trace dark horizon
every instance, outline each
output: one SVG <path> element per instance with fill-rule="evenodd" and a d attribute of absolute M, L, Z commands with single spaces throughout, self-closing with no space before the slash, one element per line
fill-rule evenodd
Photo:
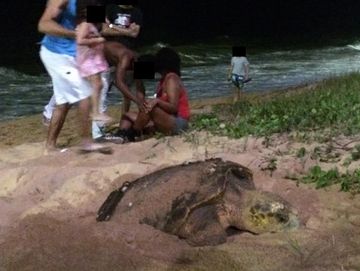
<path fill-rule="evenodd" d="M 172 45 L 181 44 L 187 44 L 202 41 L 208 41 L 218 37 L 228 37 L 230 42 L 234 40 L 241 40 L 265 47 L 287 46 L 293 44 L 320 44 L 328 40 L 349 39 L 359 36 L 360 30 L 359 1 L 352 0 L 346 1 L 337 0 L 332 2 L 321 0 L 316 1 L 304 0 L 283 1 L 279 0 L 258 1 L 254 0 L 232 1 L 200 1 L 177 0 L 165 5 L 159 0 L 150 1 L 139 0 L 139 4 L 144 14 L 144 22 L 141 41 L 143 45 L 161 41 Z M 0 46 L 0 66 L 10 66 L 15 62 L 38 61 L 37 47 L 36 42 L 41 40 L 42 35 L 37 32 L 37 22 L 46 5 L 46 1 L 24 1 L 14 0 L 3 5 L 0 14 L 3 27 Z"/>

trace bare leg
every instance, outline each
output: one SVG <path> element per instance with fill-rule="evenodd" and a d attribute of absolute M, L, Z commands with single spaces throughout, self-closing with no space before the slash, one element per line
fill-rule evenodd
<path fill-rule="evenodd" d="M 106 71 L 106 72 L 101 73 L 102 82 L 103 88 L 102 87 L 99 103 L 99 112 L 101 113 L 105 113 L 107 109 L 106 102 L 107 97 L 107 93 L 109 89 L 110 75 L 110 71 Z M 97 139 L 104 136 L 102 129 L 106 123 L 107 122 L 92 121 L 92 135 L 93 139 Z"/>
<path fill-rule="evenodd" d="M 234 93 L 233 104 L 234 104 L 240 100 L 241 93 L 241 89 L 237 87 L 234 88 Z"/>
<path fill-rule="evenodd" d="M 138 114 L 133 126 L 134 130 L 138 131 L 142 131 L 144 127 L 148 124 L 151 119 L 150 114 L 146 114 L 146 113 L 140 111 Z"/>
<path fill-rule="evenodd" d="M 123 116 L 122 117 L 120 121 L 120 125 L 119 126 L 121 130 L 126 130 L 132 127 L 133 124 L 137 118 L 137 113 L 132 112 L 128 112 Z"/>
<path fill-rule="evenodd" d="M 121 113 L 124 114 L 128 112 L 129 112 L 130 108 L 131 101 L 128 98 L 124 97 L 123 96 L 123 101 L 122 106 Z"/>
<path fill-rule="evenodd" d="M 97 74 L 93 75 L 92 75 L 87 78 L 90 82 L 93 88 L 93 92 L 91 97 L 92 107 L 92 119 L 96 121 L 110 122 L 112 119 L 107 115 L 100 110 L 100 104 L 101 94 L 103 86 L 102 79 L 100 73 Z"/>
<path fill-rule="evenodd" d="M 85 144 L 91 143 L 92 141 L 90 137 L 90 121 L 89 117 L 90 113 L 90 100 L 91 99 L 88 98 L 84 99 L 79 102 L 79 116 L 80 126 L 81 128 L 80 135 L 82 139 L 82 143 Z"/>
<path fill-rule="evenodd" d="M 79 118 L 81 130 L 80 131 L 81 140 L 82 140 L 81 144 L 82 146 L 79 153 L 98 152 L 106 154 L 110 154 L 112 153 L 112 149 L 108 147 L 101 145 L 102 144 L 93 143 L 90 133 L 91 122 L 89 117 L 90 115 L 90 98 L 87 98 L 80 101 L 79 102 Z"/>
<path fill-rule="evenodd" d="M 99 109 L 99 101 L 102 87 L 102 83 L 101 78 L 99 74 L 95 74 L 88 77 L 87 78 L 90 82 L 93 89 L 92 95 L 91 97 L 92 107 L 92 111 L 93 115 L 98 115 L 100 114 Z"/>
<path fill-rule="evenodd" d="M 70 107 L 70 105 L 68 104 L 64 104 L 60 105 L 57 105 L 54 110 L 52 116 L 49 127 L 48 132 L 46 144 L 46 148 L 49 150 L 57 148 L 56 147 L 56 142 L 59 134 L 62 128 L 67 114 Z"/>
<path fill-rule="evenodd" d="M 163 110 L 158 107 L 156 107 L 148 114 L 141 112 L 140 111 L 134 123 L 133 128 L 138 131 L 142 131 L 149 123 L 151 121 L 153 121 L 154 125 L 158 131 L 159 131 L 165 134 L 170 134 L 174 131 L 175 125 L 175 118 L 173 115 L 169 114 Z"/>
<path fill-rule="evenodd" d="M 120 122 L 120 130 L 125 131 L 123 130 L 128 130 L 132 128 L 133 128 L 133 124 L 134 124 L 138 116 L 138 113 L 130 112 L 128 112 L 122 118 Z M 143 132 L 147 134 L 151 134 L 155 132 L 155 129 L 153 121 L 150 120 L 146 125 L 146 126 L 141 129 L 142 131 Z M 138 128 L 142 126 L 140 123 L 140 118 L 137 123 Z M 141 116 L 141 122 L 146 122 L 146 119 L 143 118 L 143 116 Z"/>
<path fill-rule="evenodd" d="M 163 133 L 168 135 L 172 134 L 175 128 L 176 123 L 175 120 L 175 116 L 169 114 L 160 108 L 156 107 L 150 112 L 150 116 L 157 130 Z"/>

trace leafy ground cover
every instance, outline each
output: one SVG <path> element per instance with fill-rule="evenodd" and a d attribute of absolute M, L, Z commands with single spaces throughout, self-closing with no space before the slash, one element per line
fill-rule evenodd
<path fill-rule="evenodd" d="M 360 169 L 356 169 L 356 170 L 352 172 L 340 173 L 337 168 L 331 169 L 327 171 L 326 170 L 322 170 L 320 166 L 315 166 L 310 169 L 310 171 L 307 175 L 300 179 L 301 182 L 308 183 L 314 183 L 317 188 L 321 188 L 329 186 L 335 184 L 340 184 L 341 191 L 350 192 L 354 194 L 360 193 Z"/>
<path fill-rule="evenodd" d="M 214 108 L 213 112 L 194 116 L 192 123 L 192 130 L 207 130 L 214 134 L 227 136 L 231 138 L 239 138 L 250 135 L 268 138 L 273 134 L 282 133 L 292 133 L 300 136 L 300 140 L 307 140 L 313 135 L 319 135 L 310 139 L 325 142 L 338 135 L 352 136 L 360 133 L 360 74 L 352 74 L 341 77 L 329 79 L 319 83 L 313 88 L 285 91 L 262 95 L 243 95 L 241 100 L 233 105 L 221 105 Z M 342 173 L 335 167 L 330 170 L 324 170 L 319 165 L 311 168 L 307 175 L 296 179 L 300 182 L 314 183 L 317 189 L 339 183 L 341 190 L 355 194 L 360 192 L 360 169 Z M 360 159 L 360 144 L 349 150 L 349 156 L 343 165 L 349 165 L 353 161 Z M 306 151 L 303 147 L 296 152 L 296 157 L 300 159 L 306 155 Z M 340 161 L 340 156 L 330 160 L 328 158 L 325 162 L 333 162 Z M 312 155 L 311 159 L 317 159 L 322 163 L 324 159 Z"/>
<path fill-rule="evenodd" d="M 277 92 L 271 95 L 244 95 L 240 102 L 233 105 L 225 105 L 217 106 L 213 112 L 209 114 L 196 115 L 192 121 L 194 129 L 205 129 L 217 134 L 225 135 L 230 137 L 237 138 L 249 135 L 262 136 L 267 136 L 276 133 L 280 133 L 294 131 L 304 132 L 322 130 L 326 128 L 331 130 L 332 135 L 339 134 L 351 135 L 360 132 L 360 74 L 353 74 L 339 78 L 335 78 L 324 81 L 318 84 L 315 88 L 298 91 Z"/>

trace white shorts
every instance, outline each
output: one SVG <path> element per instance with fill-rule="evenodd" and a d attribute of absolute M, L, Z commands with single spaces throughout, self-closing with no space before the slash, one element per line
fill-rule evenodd
<path fill-rule="evenodd" d="M 78 70 L 76 62 L 75 57 L 70 56 L 61 54 L 53 53 L 43 46 L 41 46 L 40 53 L 40 57 L 47 71 L 52 78 L 53 88 L 55 100 L 57 105 L 59 105 L 67 103 L 72 104 L 89 97 L 92 93 L 92 89 L 89 81 L 81 77 Z"/>

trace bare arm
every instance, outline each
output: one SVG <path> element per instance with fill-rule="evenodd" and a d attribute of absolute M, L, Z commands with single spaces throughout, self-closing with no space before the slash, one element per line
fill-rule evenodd
<path fill-rule="evenodd" d="M 129 27 L 129 28 L 131 32 L 131 37 L 135 38 L 138 37 L 139 33 L 140 33 L 140 29 L 141 29 L 140 25 L 139 25 L 135 23 L 131 23 Z"/>
<path fill-rule="evenodd" d="M 142 101 L 142 103 L 145 99 L 145 87 L 142 81 L 143 80 L 135 79 L 136 93 L 137 99 L 138 97 L 139 101 Z"/>
<path fill-rule="evenodd" d="M 57 36 L 68 38 L 75 38 L 75 30 L 70 30 L 63 27 L 56 22 L 56 18 L 61 14 L 68 4 L 68 0 L 48 0 L 48 2 L 44 12 L 41 17 L 38 23 L 38 31 L 42 33 Z"/>
<path fill-rule="evenodd" d="M 89 24 L 85 22 L 84 22 L 79 25 L 78 26 L 76 32 L 76 38 L 77 44 L 82 45 L 90 46 L 95 45 L 106 41 L 105 40 L 103 37 L 90 37 L 89 34 Z"/>
<path fill-rule="evenodd" d="M 139 35 L 140 31 L 140 26 L 135 23 L 130 24 L 130 25 L 128 28 L 124 28 L 114 25 L 113 24 L 111 29 L 109 26 L 111 24 L 106 24 L 106 22 L 103 26 L 101 34 L 105 36 L 127 36 L 135 38 Z"/>
<path fill-rule="evenodd" d="M 170 114 L 177 114 L 178 112 L 178 105 L 180 93 L 181 86 L 178 78 L 172 76 L 167 79 L 165 86 L 164 84 L 164 91 L 167 93 L 169 102 L 164 101 L 159 99 L 157 99 L 157 104 L 159 107 L 165 111 Z"/>
<path fill-rule="evenodd" d="M 129 65 L 132 60 L 131 56 L 127 55 L 124 55 L 121 59 L 121 64 L 120 62 L 117 66 L 116 73 L 116 85 L 125 97 L 133 101 L 140 107 L 142 106 L 142 101 L 138 95 L 134 95 L 129 88 L 125 81 L 126 72 Z"/>

